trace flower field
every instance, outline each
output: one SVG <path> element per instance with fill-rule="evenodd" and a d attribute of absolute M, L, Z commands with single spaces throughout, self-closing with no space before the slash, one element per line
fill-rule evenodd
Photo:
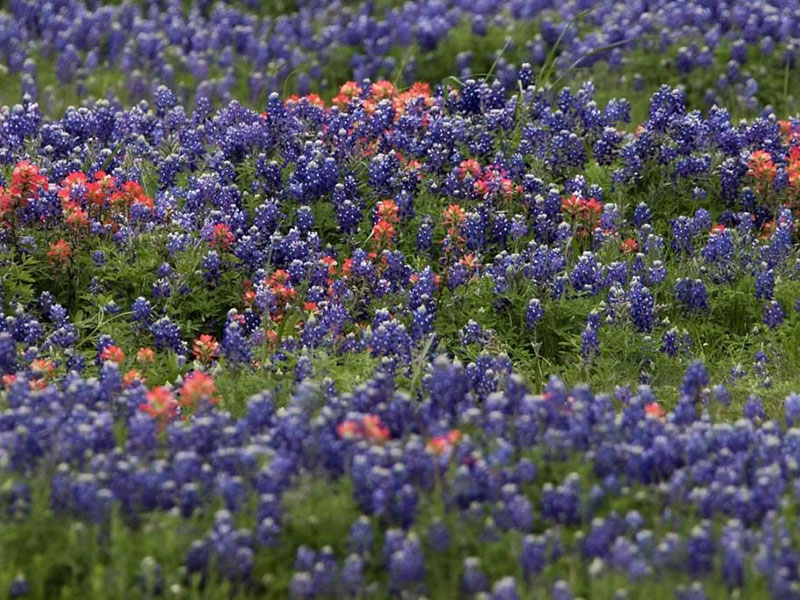
<path fill-rule="evenodd" d="M 0 16 L 0 598 L 72 599 L 373 598 L 588 600 L 800 599 L 800 11 L 795 0 L 272 0 L 8 0 Z"/>

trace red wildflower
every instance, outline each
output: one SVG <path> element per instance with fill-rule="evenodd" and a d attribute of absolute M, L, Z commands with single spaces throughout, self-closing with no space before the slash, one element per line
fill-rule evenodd
<path fill-rule="evenodd" d="M 779 120 L 781 134 L 785 142 L 790 143 L 796 141 L 800 135 L 800 126 L 797 125 L 787 120 Z"/>
<path fill-rule="evenodd" d="M 297 290 L 290 285 L 284 285 L 280 284 L 272 287 L 271 290 L 275 297 L 275 302 L 279 309 L 283 307 L 283 306 L 292 302 L 297 297 Z"/>
<path fill-rule="evenodd" d="M 586 235 L 598 226 L 603 209 L 603 204 L 594 198 L 585 199 L 573 194 L 571 197 L 562 199 L 562 211 L 579 229 L 579 233 Z"/>
<path fill-rule="evenodd" d="M 758 150 L 750 154 L 748 161 L 748 175 L 758 180 L 762 183 L 768 183 L 774 180 L 777 170 L 770 153 L 763 150 Z"/>
<path fill-rule="evenodd" d="M 583 201 L 583 211 L 585 216 L 590 219 L 597 218 L 602 214 L 603 209 L 603 205 L 593 197 L 587 200 Z"/>
<path fill-rule="evenodd" d="M 123 385 L 126 387 L 130 387 L 139 383 L 143 384 L 147 381 L 141 374 L 138 370 L 132 369 L 127 371 L 123 377 Z"/>
<path fill-rule="evenodd" d="M 267 285 L 271 288 L 275 287 L 279 285 L 286 285 L 289 281 L 289 274 L 286 270 L 282 269 L 278 269 L 272 273 L 269 277 L 267 281 Z"/>
<path fill-rule="evenodd" d="M 325 256 L 320 259 L 328 268 L 328 274 L 332 276 L 334 275 L 336 271 L 337 262 L 334 257 L 329 256 Z"/>
<path fill-rule="evenodd" d="M 219 343 L 213 336 L 207 334 L 203 334 L 193 342 L 193 354 L 197 360 L 204 364 L 208 363 L 218 355 Z"/>
<path fill-rule="evenodd" d="M 40 190 L 48 186 L 48 182 L 46 177 L 40 174 L 39 167 L 26 160 L 17 163 L 12 174 L 11 183 L 7 191 L 13 199 L 14 208 L 23 207 L 32 199 L 38 199 Z"/>
<path fill-rule="evenodd" d="M 461 161 L 457 170 L 458 177 L 462 179 L 469 175 L 470 175 L 474 178 L 480 178 L 482 170 L 480 165 L 476 159 L 468 159 Z"/>
<path fill-rule="evenodd" d="M 638 243 L 636 239 L 632 238 L 628 238 L 621 242 L 620 247 L 622 252 L 626 254 L 630 254 L 634 253 L 638 251 Z"/>
<path fill-rule="evenodd" d="M 407 92 L 410 96 L 417 97 L 429 97 L 431 94 L 431 85 L 427 82 L 414 82 Z"/>
<path fill-rule="evenodd" d="M 356 421 L 348 420 L 337 425 L 336 430 L 339 437 L 346 440 L 352 440 L 359 439 L 360 435 L 360 424 Z"/>
<path fill-rule="evenodd" d="M 788 183 L 790 187 L 793 191 L 800 191 L 800 157 L 789 163 L 786 168 Z M 800 151 L 800 146 L 796 148 Z"/>
<path fill-rule="evenodd" d="M 137 363 L 143 366 L 153 364 L 155 360 L 155 354 L 153 350 L 149 347 L 145 347 L 138 350 L 136 355 L 136 359 Z"/>
<path fill-rule="evenodd" d="M 311 93 L 302 98 L 312 105 L 321 108 L 325 108 L 325 103 L 323 99 L 317 94 Z"/>
<path fill-rule="evenodd" d="M 396 203 L 392 199 L 379 201 L 376 206 L 376 212 L 381 221 L 382 220 L 395 225 L 399 220 L 399 209 Z"/>
<path fill-rule="evenodd" d="M 474 182 L 473 186 L 473 190 L 476 195 L 481 196 L 486 196 L 489 192 L 489 186 L 487 180 L 481 179 Z"/>
<path fill-rule="evenodd" d="M 75 230 L 88 228 L 89 222 L 89 217 L 87 212 L 75 202 L 62 202 L 62 209 L 65 221 L 69 225 Z"/>
<path fill-rule="evenodd" d="M 390 435 L 389 429 L 383 424 L 378 416 L 370 414 L 363 417 L 359 420 L 347 420 L 337 425 L 336 430 L 340 438 L 350 440 L 366 439 L 372 442 L 381 443 L 389 439 Z"/>
<path fill-rule="evenodd" d="M 710 230 L 710 234 L 713 235 L 723 232 L 725 229 L 725 225 L 721 224 L 716 224 L 712 226 Z"/>
<path fill-rule="evenodd" d="M 147 196 L 139 183 L 132 181 L 127 181 L 122 185 L 120 189 L 112 194 L 110 200 L 112 204 L 122 210 L 126 210 L 134 204 L 141 204 L 151 209 L 154 207 L 153 199 Z"/>
<path fill-rule="evenodd" d="M 391 246 L 395 235 L 395 229 L 392 224 L 384 220 L 380 220 L 374 226 L 372 230 L 372 235 L 378 245 L 382 247 L 386 247 Z"/>
<path fill-rule="evenodd" d="M 170 388 L 166 386 L 160 386 L 154 388 L 147 392 L 145 403 L 140 404 L 139 408 L 155 419 L 159 420 L 164 424 L 174 419 L 177 415 L 178 404 Z"/>
<path fill-rule="evenodd" d="M 407 104 L 412 103 L 422 98 L 424 106 L 433 106 L 434 100 L 431 96 L 431 89 L 429 84 L 424 82 L 416 82 L 407 90 L 396 96 L 393 100 L 395 111 L 399 117 L 405 113 Z M 423 119 L 423 127 L 427 127 L 427 114 Z"/>
<path fill-rule="evenodd" d="M 480 267 L 480 259 L 476 255 L 472 253 L 468 253 L 462 257 L 459 261 L 459 263 L 465 266 L 470 270 L 476 269 Z"/>
<path fill-rule="evenodd" d="M 234 240 L 234 236 L 227 224 L 223 223 L 218 223 L 213 226 L 211 237 L 210 244 L 223 250 L 229 249 Z"/>
<path fill-rule="evenodd" d="M 56 242 L 50 244 L 50 248 L 47 254 L 48 260 L 51 264 L 58 265 L 64 265 L 69 263 L 72 254 L 72 250 L 68 243 L 63 239 L 61 239 Z"/>
<path fill-rule="evenodd" d="M 457 204 L 451 204 L 445 209 L 443 217 L 443 224 L 447 229 L 448 234 L 455 237 L 464 219 L 466 214 L 463 208 Z"/>
<path fill-rule="evenodd" d="M 88 191 L 86 186 L 88 181 L 86 175 L 82 172 L 71 172 L 62 181 L 61 185 L 57 193 L 62 203 L 75 200 L 82 199 Z"/>
<path fill-rule="evenodd" d="M 500 191 L 503 196 L 507 199 L 511 197 L 514 193 L 519 192 L 521 188 L 514 184 L 513 180 L 505 177 L 501 177 L 500 182 Z"/>
<path fill-rule="evenodd" d="M 371 86 L 371 94 L 374 100 L 378 101 L 391 98 L 396 94 L 396 88 L 390 81 L 382 80 L 375 83 Z"/>
<path fill-rule="evenodd" d="M 53 362 L 49 359 L 34 359 L 31 364 L 31 371 L 36 374 L 47 378 L 51 377 L 55 372 L 55 366 Z"/>
<path fill-rule="evenodd" d="M 653 416 L 659 418 L 664 417 L 665 413 L 663 409 L 656 401 L 645 406 L 645 411 L 647 415 Z"/>
<path fill-rule="evenodd" d="M 40 391 L 46 389 L 48 384 L 46 379 L 42 378 L 40 379 L 33 379 L 28 381 L 30 391 Z"/>
<path fill-rule="evenodd" d="M 297 104 L 302 102 L 306 102 L 311 105 L 321 108 L 325 108 L 325 103 L 318 94 L 312 93 L 302 97 L 296 95 L 292 95 L 288 97 L 285 103 L 288 105 L 291 104 Z M 260 116 L 265 119 L 270 115 L 266 112 L 260 114 Z"/>
<path fill-rule="evenodd" d="M 342 107 L 346 106 L 350 100 L 361 95 L 362 91 L 361 87 L 353 81 L 349 81 L 341 86 L 338 94 L 333 98 L 332 103 L 337 106 Z"/>
<path fill-rule="evenodd" d="M 114 362 L 118 364 L 122 363 L 125 359 L 125 355 L 121 348 L 115 345 L 110 345 L 103 349 L 101 353 L 100 357 L 103 362 L 110 361 Z"/>
<path fill-rule="evenodd" d="M 366 415 L 362 420 L 362 424 L 366 438 L 371 441 L 376 442 L 382 442 L 387 440 L 390 435 L 390 431 L 381 421 L 377 415 Z"/>
<path fill-rule="evenodd" d="M 146 197 L 141 187 L 136 182 L 126 182 L 123 187 L 123 193 L 115 197 L 116 186 L 117 182 L 116 178 L 107 174 L 103 171 L 97 171 L 94 176 L 95 180 L 87 185 L 88 191 L 88 197 L 91 204 L 98 206 L 103 206 L 110 202 L 119 201 L 118 206 L 123 209 L 136 202 L 142 202 L 152 208 L 152 200 Z"/>
<path fill-rule="evenodd" d="M 216 404 L 217 400 L 215 396 L 216 390 L 215 384 L 212 377 L 200 371 L 195 371 L 186 377 L 180 389 L 180 401 L 183 406 L 196 406 L 200 400 L 206 400 L 212 403 Z"/>
<path fill-rule="evenodd" d="M 568 197 L 562 198 L 561 205 L 562 212 L 566 214 L 571 217 L 576 217 L 580 214 L 582 206 L 582 199 L 575 195 Z"/>
<path fill-rule="evenodd" d="M 462 434 L 459 430 L 454 429 L 443 435 L 437 436 L 431 439 L 428 443 L 426 447 L 428 451 L 440 456 L 450 452 L 456 444 L 460 441 Z"/>

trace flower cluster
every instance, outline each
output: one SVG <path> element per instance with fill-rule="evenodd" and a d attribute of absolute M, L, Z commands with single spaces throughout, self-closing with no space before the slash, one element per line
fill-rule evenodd
<path fill-rule="evenodd" d="M 298 385 L 287 405 L 279 411 L 270 395 L 254 395 L 240 421 L 217 409 L 185 421 L 169 422 L 180 407 L 214 395 L 213 381 L 201 372 L 186 378 L 180 390 L 120 386 L 117 363 L 107 362 L 99 379 L 29 386 L 30 374 L 19 373 L 5 394 L 14 407 L 5 409 L 2 417 L 17 424 L 0 438 L 0 451 L 12 471 L 50 473 L 50 506 L 57 514 L 107 527 L 117 505 L 130 521 L 172 510 L 188 523 L 209 507 L 222 504 L 209 531 L 186 543 L 184 570 L 256 586 L 256 557 L 286 545 L 295 565 L 289 592 L 296 597 L 342 593 L 364 593 L 377 584 L 393 591 L 430 589 L 429 569 L 446 552 L 456 552 L 457 571 L 466 592 L 496 588 L 526 590 L 542 584 L 546 567 L 557 572 L 565 562 L 584 565 L 588 577 L 581 590 L 603 585 L 606 573 L 618 573 L 617 583 L 635 588 L 650 577 L 667 576 L 702 589 L 702 582 L 718 576 L 728 590 L 741 589 L 760 579 L 779 590 L 794 584 L 796 575 L 779 566 L 796 551 L 788 531 L 789 505 L 784 500 L 794 494 L 797 396 L 786 398 L 786 427 L 765 418 L 751 398 L 744 418 L 734 423 L 716 422 L 709 416 L 708 373 L 701 363 L 692 364 L 684 377 L 675 411 L 665 412 L 650 387 L 618 391 L 616 399 L 552 379 L 542 395 L 532 394 L 517 375 L 505 371 L 490 384 L 488 397 L 480 389 L 488 383 L 471 375 L 473 369 L 441 358 L 427 365 L 419 401 L 412 401 L 385 372 L 349 392 L 325 391 L 325 407 L 309 402 L 309 389 Z M 351 525 L 343 555 L 326 546 L 309 547 L 284 534 L 291 505 L 280 500 L 295 495 L 306 474 L 324 478 L 334 487 L 344 484 L 361 514 Z M 492 585 L 481 565 L 498 550 L 513 560 L 490 570 L 498 577 Z M 364 563 L 384 564 L 389 581 L 371 582 Z M 115 409 L 140 403 L 161 421 L 161 431 L 141 412 Z M 32 518 L 30 505 L 17 500 L 18 519 Z M 130 431 L 124 441 L 114 437 L 113 428 L 122 424 Z M 38 421 L 61 423 L 59 429 L 35 430 Z M 461 545 L 476 534 L 485 550 Z M 430 510 L 437 505 L 448 518 L 430 520 Z M 575 459 L 586 467 L 583 477 L 572 471 Z M 234 521 L 253 521 L 249 528 L 236 529 Z M 483 559 L 464 554 L 462 548 L 479 552 Z M 79 388 L 83 403 L 69 402 Z M 569 593 L 565 581 L 553 584 Z M 580 536 L 565 533 L 580 526 Z"/>
<path fill-rule="evenodd" d="M 739 0 L 717 3 L 676 0 L 663 0 L 655 7 L 633 1 L 599 3 L 587 17 L 581 2 L 557 6 L 547 1 L 496 0 L 476 3 L 422 0 L 378 6 L 366 2 L 353 7 L 312 0 L 261 11 L 258 2 L 225 3 L 214 10 L 208 2 L 160 4 L 157 11 L 137 5 L 105 5 L 73 0 L 54 6 L 48 1 L 11 2 L 0 21 L 0 52 L 3 62 L 26 94 L 54 105 L 64 90 L 73 89 L 81 99 L 90 91 L 98 98 L 106 98 L 109 72 L 125 74 L 118 91 L 134 102 L 147 97 L 174 123 L 182 117 L 173 111 L 177 100 L 192 91 L 200 98 L 227 101 L 237 93 L 246 95 L 254 104 L 266 95 L 292 88 L 314 108 L 323 102 L 317 93 L 333 96 L 333 104 L 340 107 L 369 93 L 373 97 L 364 109 L 377 112 L 383 100 L 402 113 L 406 91 L 397 91 L 397 80 L 409 85 L 448 48 L 454 55 L 434 73 L 434 81 L 453 74 L 463 79 L 488 69 L 506 89 L 515 90 L 517 78 L 527 87 L 541 68 L 553 68 L 563 73 L 605 62 L 616 73 L 629 57 L 642 53 L 669 57 L 670 69 L 691 85 L 699 72 L 696 94 L 712 105 L 731 91 L 748 107 L 760 106 L 763 80 L 752 65 L 755 56 L 769 61 L 774 72 L 794 69 L 797 62 L 796 25 L 793 14 L 778 0 L 750 3 Z M 615 131 L 599 136 L 595 148 L 599 156 L 613 155 L 620 141 Z M 92 135 L 78 112 L 73 120 L 76 132 Z M 159 166 L 163 174 L 174 171 L 179 164 L 169 159 Z M 473 111 L 480 101 L 480 94 L 470 93 L 466 101 Z M 632 86 L 641 87 L 651 78 L 635 73 Z M 54 77 L 45 78 L 41 58 L 54 68 Z M 349 77 L 355 80 L 336 92 L 332 85 Z M 40 80 L 54 78 L 59 88 L 41 87 Z M 17 127 L 8 132 L 18 139 L 25 131 Z M 565 136 L 562 151 L 569 153 L 570 140 Z M 702 77 L 714 66 L 718 77 Z M 158 89 L 161 84 L 177 88 L 175 92 Z M 338 55 L 349 57 L 346 61 L 331 60 Z"/>

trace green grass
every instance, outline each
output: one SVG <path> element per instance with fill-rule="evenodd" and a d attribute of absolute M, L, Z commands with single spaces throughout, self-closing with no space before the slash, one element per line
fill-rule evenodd
<path fill-rule="evenodd" d="M 537 85 L 556 88 L 566 85 L 578 85 L 590 78 L 597 84 L 597 102 L 601 105 L 613 97 L 626 97 L 632 101 L 632 123 L 642 122 L 647 116 L 647 98 L 663 84 L 686 87 L 691 108 L 708 108 L 704 98 L 706 90 L 714 88 L 729 59 L 730 43 L 724 40 L 714 49 L 714 66 L 706 69 L 694 69 L 688 77 L 678 72 L 674 64 L 679 45 L 672 46 L 664 52 L 656 52 L 647 48 L 659 42 L 655 39 L 641 39 L 637 50 L 625 49 L 622 67 L 611 68 L 603 62 L 588 67 L 574 64 L 555 68 L 561 48 L 552 48 L 546 64 L 534 68 Z M 426 52 L 415 43 L 407 48 L 393 48 L 388 55 L 395 59 L 395 71 L 379 73 L 376 79 L 386 78 L 403 87 L 403 71 L 413 57 L 416 64 L 415 79 L 436 83 L 447 79 L 448 85 L 460 85 L 454 74 L 457 54 L 468 51 L 472 54 L 471 71 L 475 79 L 492 79 L 498 58 L 518 66 L 531 60 L 525 45 L 538 34 L 541 19 L 513 21 L 507 14 L 508 27 L 489 26 L 484 36 L 473 33 L 471 24 L 466 18 L 448 33 L 432 51 Z M 94 98 L 116 97 L 127 105 L 133 101 L 126 88 L 129 77 L 113 68 L 103 67 L 85 76 L 82 81 L 64 85 L 55 78 L 55 62 L 52 58 L 34 55 L 37 65 L 37 79 L 41 105 L 48 115 L 60 115 L 67 106 L 78 106 Z M 782 63 L 782 47 L 767 56 L 754 47 L 750 49 L 747 63 L 741 68 L 744 78 L 752 77 L 759 86 L 757 97 L 762 107 L 769 104 L 780 115 L 794 115 L 800 110 L 800 92 L 797 88 L 797 71 Z M 352 78 L 350 62 L 353 55 L 363 52 L 364 48 L 343 46 L 332 51 L 321 61 L 322 77 L 310 80 L 311 90 L 328 100 L 336 94 L 340 84 Z M 247 82 L 252 69 L 246 60 L 237 57 L 234 65 L 235 81 L 232 97 L 261 109 L 265 98 L 251 99 Z M 755 116 L 762 108 L 747 106 L 735 89 L 728 85 L 717 97 L 736 119 Z M 0 70 L 0 105 L 18 103 L 21 97 L 20 76 Z M 172 57 L 167 60 L 175 69 L 175 86 L 179 98 L 187 98 L 191 104 L 198 82 Z M 311 65 L 306 63 L 284 75 L 281 90 L 285 96 L 295 91 L 297 75 L 310 69 Z M 266 13 L 275 16 L 296 9 L 295 0 L 280 0 L 267 4 Z M 376 4 L 375 13 L 379 18 L 389 9 L 403 4 L 394 0 L 385 0 Z M 592 26 L 585 15 L 571 22 L 570 26 L 586 33 Z M 214 80 L 225 75 L 216 65 L 212 65 L 209 79 Z M 633 84 L 634 75 L 640 75 L 644 82 L 643 88 L 637 92 Z M 274 62 L 266 70 L 267 77 L 280 72 L 280 65 Z M 686 39 L 681 42 L 687 46 L 694 42 L 703 47 L 703 39 Z M 355 7 L 358 2 L 347 2 Z"/>

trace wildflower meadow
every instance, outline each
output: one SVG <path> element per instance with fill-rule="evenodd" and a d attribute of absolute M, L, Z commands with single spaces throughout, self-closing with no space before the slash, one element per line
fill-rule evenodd
<path fill-rule="evenodd" d="M 9 0 L 0 4 L 0 599 L 308 599 L 657 600 L 800 599 L 800 6 L 791 0 Z"/>

